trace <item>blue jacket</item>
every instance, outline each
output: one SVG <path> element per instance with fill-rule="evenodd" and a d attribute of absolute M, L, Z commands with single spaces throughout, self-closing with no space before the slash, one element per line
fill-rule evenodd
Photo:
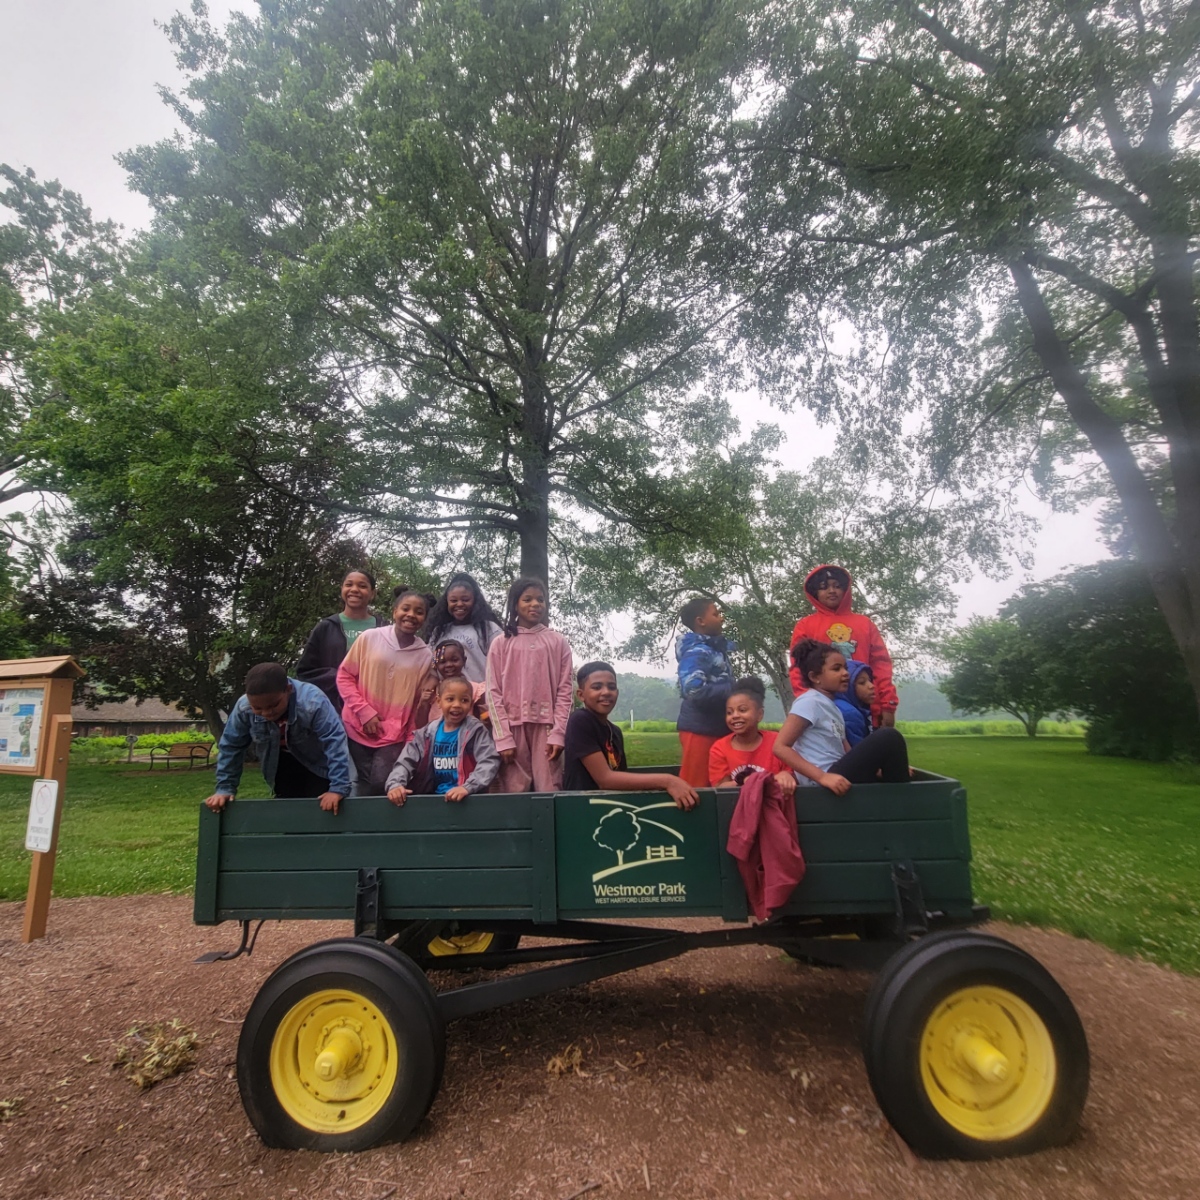
<path fill-rule="evenodd" d="M 733 679 L 729 655 L 736 647 L 723 636 L 704 635 L 688 630 L 679 635 L 676 646 L 679 687 L 682 699 L 677 725 L 677 730 L 713 737 L 724 737 L 728 732 L 725 719 L 726 703 L 731 692 Z"/>
<path fill-rule="evenodd" d="M 298 762 L 319 777 L 329 779 L 330 791 L 346 796 L 350 793 L 349 758 L 345 730 L 333 706 L 318 686 L 289 677 L 292 690 L 286 715 L 288 749 Z M 280 732 L 276 722 L 266 720 L 253 713 L 246 697 L 241 696 L 232 710 L 219 743 L 216 773 L 216 793 L 235 794 L 240 781 L 246 749 L 253 743 L 266 782 L 273 790 L 279 762 Z"/>
<path fill-rule="evenodd" d="M 835 697 L 834 702 L 844 717 L 846 739 L 852 747 L 860 742 L 872 732 L 871 713 L 870 708 L 860 705 L 856 697 L 855 686 L 861 671 L 869 669 L 869 665 L 849 658 L 847 665 L 849 672 L 849 685 L 846 693 Z"/>

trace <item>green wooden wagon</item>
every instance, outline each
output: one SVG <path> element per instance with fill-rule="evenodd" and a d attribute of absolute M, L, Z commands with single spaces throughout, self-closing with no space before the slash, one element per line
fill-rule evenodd
<path fill-rule="evenodd" d="M 238 1050 L 237 1079 L 248 1116 L 265 1143 L 282 1147 L 351 1151 L 409 1134 L 429 1109 L 441 1082 L 446 1024 L 460 1017 L 664 960 L 699 947 L 767 943 L 812 963 L 878 970 L 866 1009 L 863 1053 L 872 1087 L 886 1116 L 915 1150 L 928 1156 L 988 1157 L 1029 1152 L 1070 1138 L 1086 1097 L 1089 1066 L 1086 1038 L 1071 1002 L 1046 971 L 1018 947 L 970 929 L 988 916 L 972 899 L 965 791 L 953 780 L 919 771 L 911 784 L 859 786 L 840 798 L 820 789 L 799 789 L 796 802 L 807 873 L 785 910 L 766 924 L 751 924 L 737 864 L 724 849 L 737 793 L 706 790 L 694 811 L 679 811 L 663 792 L 483 795 L 452 805 L 437 797 L 414 797 L 401 809 L 380 798 L 349 799 L 338 817 L 321 811 L 314 800 L 239 800 L 220 814 L 201 808 L 195 922 L 243 921 L 241 952 L 252 947 L 251 922 L 269 919 L 342 919 L 354 922 L 354 936 L 316 943 L 283 962 L 262 986 L 244 1022 Z M 498 968 L 482 981 L 434 991 L 424 973 L 430 968 Z M 694 931 L 638 924 L 639 919 L 721 917 L 724 926 Z"/>

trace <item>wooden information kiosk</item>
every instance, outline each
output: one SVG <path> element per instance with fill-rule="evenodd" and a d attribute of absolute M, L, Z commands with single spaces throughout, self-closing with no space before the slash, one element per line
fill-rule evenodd
<path fill-rule="evenodd" d="M 74 681 L 86 674 L 70 655 L 0 661 L 0 773 L 28 775 L 32 780 L 49 781 L 55 786 L 36 789 L 38 794 L 30 803 L 33 811 L 40 803 L 46 806 L 46 828 L 38 842 L 47 848 L 34 851 L 21 940 L 29 942 L 45 935 L 72 732 L 71 706 Z M 38 813 L 31 811 L 30 829 L 34 830 Z"/>

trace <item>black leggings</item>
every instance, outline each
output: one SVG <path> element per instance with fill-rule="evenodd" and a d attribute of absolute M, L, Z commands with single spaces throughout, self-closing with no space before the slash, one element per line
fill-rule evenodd
<path fill-rule="evenodd" d="M 843 776 L 853 784 L 864 784 L 878 782 L 907 782 L 910 778 L 906 743 L 902 734 L 892 726 L 873 731 L 828 768 L 828 773 Z"/>
<path fill-rule="evenodd" d="M 316 775 L 302 764 L 287 750 L 281 749 L 273 789 L 277 798 L 307 798 L 318 797 L 329 790 L 329 780 Z"/>

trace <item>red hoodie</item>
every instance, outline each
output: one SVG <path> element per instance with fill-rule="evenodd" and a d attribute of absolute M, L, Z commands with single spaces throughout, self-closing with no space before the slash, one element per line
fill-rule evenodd
<path fill-rule="evenodd" d="M 869 617 L 852 612 L 852 582 L 849 572 L 843 567 L 822 565 L 810 572 L 805 581 L 804 589 L 816 612 L 798 620 L 792 634 L 789 650 L 804 636 L 837 645 L 849 657 L 870 666 L 876 690 L 872 712 L 895 711 L 898 706 L 898 696 L 892 680 L 892 663 L 890 655 L 879 631 Z M 810 589 L 811 582 L 818 573 L 830 569 L 838 570 L 845 574 L 848 584 L 839 606 L 832 612 L 820 604 Z M 805 689 L 798 669 L 792 664 L 789 674 L 794 693 L 798 695 Z"/>

